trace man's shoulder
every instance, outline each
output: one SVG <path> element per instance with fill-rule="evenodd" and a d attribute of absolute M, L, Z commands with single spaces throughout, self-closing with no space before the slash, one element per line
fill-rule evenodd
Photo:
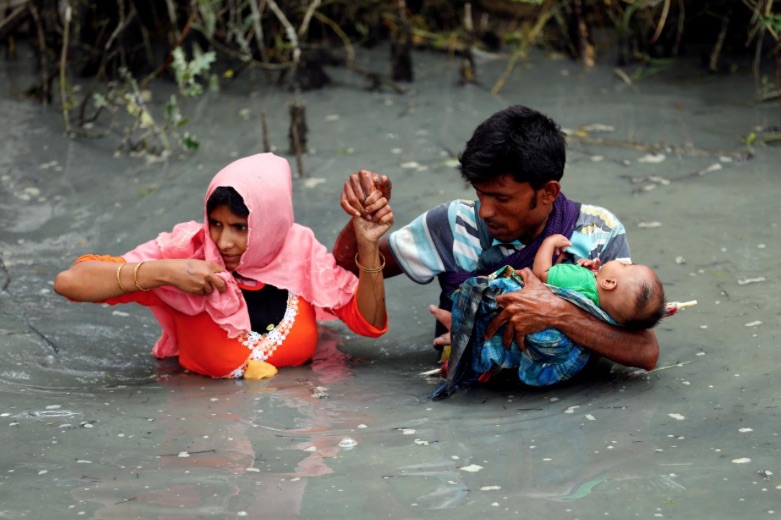
<path fill-rule="evenodd" d="M 441 204 L 439 207 L 443 207 L 447 208 L 451 210 L 459 211 L 474 212 L 475 204 L 475 200 L 465 199 L 455 199 Z"/>
<path fill-rule="evenodd" d="M 603 207 L 591 204 L 581 203 L 580 214 L 576 224 L 576 228 L 581 229 L 586 227 L 595 225 L 602 229 L 623 229 L 623 225 L 613 212 Z"/>
<path fill-rule="evenodd" d="M 459 221 L 464 220 L 474 225 L 475 217 L 475 201 L 466 199 L 455 199 L 441 204 L 427 211 L 425 215 L 428 226 L 436 226 L 447 225 L 451 227 L 455 226 Z"/>

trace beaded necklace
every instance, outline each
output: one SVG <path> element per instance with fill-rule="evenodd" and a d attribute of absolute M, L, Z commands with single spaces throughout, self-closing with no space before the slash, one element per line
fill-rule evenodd
<path fill-rule="evenodd" d="M 239 341 L 251 351 L 248 360 L 252 360 L 265 361 L 273 355 L 276 350 L 284 341 L 288 335 L 295 321 L 297 315 L 298 305 L 298 296 L 288 292 L 286 308 L 284 315 L 281 321 L 275 327 L 270 325 L 268 331 L 262 334 L 255 331 L 251 331 L 239 337 Z M 246 362 L 243 366 L 233 371 L 229 377 L 239 378 L 243 376 L 246 366 Z"/>

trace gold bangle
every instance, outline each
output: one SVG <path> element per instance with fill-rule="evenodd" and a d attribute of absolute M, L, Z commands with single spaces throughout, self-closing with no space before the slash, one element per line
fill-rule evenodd
<path fill-rule="evenodd" d="M 145 262 L 142 261 L 137 264 L 134 269 L 133 274 L 134 282 L 137 289 L 141 291 L 148 291 L 151 289 L 145 289 L 140 286 L 138 282 L 137 274 L 139 269 Z"/>
<path fill-rule="evenodd" d="M 120 264 L 117 269 L 116 274 L 116 279 L 119 287 L 124 294 L 128 293 L 127 289 L 125 289 L 121 281 L 121 273 L 123 266 L 124 268 L 125 263 L 120 263 Z"/>
<path fill-rule="evenodd" d="M 359 253 L 356 253 L 354 261 L 357 267 L 361 270 L 368 273 L 374 273 L 382 271 L 385 266 L 385 258 L 381 252 L 378 252 L 381 260 L 381 264 L 379 267 L 369 268 L 362 265 L 358 262 Z"/>

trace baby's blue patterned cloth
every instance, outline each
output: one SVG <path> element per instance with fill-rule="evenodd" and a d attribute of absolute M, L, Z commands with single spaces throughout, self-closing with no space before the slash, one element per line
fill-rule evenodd
<path fill-rule="evenodd" d="M 488 324 L 500 311 L 496 302 L 496 295 L 523 289 L 523 280 L 511 267 L 506 266 L 488 276 L 469 278 L 453 295 L 450 357 L 448 361 L 447 382 L 434 393 L 435 400 L 447 397 L 458 387 L 471 384 L 482 374 L 491 371 L 517 368 L 519 381 L 531 386 L 546 386 L 566 381 L 582 370 L 589 358 L 589 351 L 577 345 L 558 330 L 551 328 L 525 336 L 526 349 L 522 351 L 513 341 L 510 349 L 505 349 L 501 343 L 506 324 L 489 340 L 484 340 L 485 330 Z M 608 323 L 616 324 L 609 316 L 588 298 L 572 290 L 548 286 L 554 293 Z"/>

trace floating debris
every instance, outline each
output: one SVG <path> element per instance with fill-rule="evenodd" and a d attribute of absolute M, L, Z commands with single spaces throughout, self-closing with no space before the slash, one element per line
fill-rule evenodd
<path fill-rule="evenodd" d="M 679 256 L 675 258 L 675 262 L 677 265 L 681 265 L 686 264 L 686 260 L 684 257 L 680 256 Z"/>
<path fill-rule="evenodd" d="M 329 397 L 329 394 L 327 392 L 328 388 L 326 387 L 318 386 L 312 388 L 312 397 L 314 397 L 320 399 L 324 399 Z"/>
<path fill-rule="evenodd" d="M 653 190 L 657 188 L 657 184 L 656 184 L 650 183 L 652 184 L 647 184 L 635 189 L 634 192 L 637 193 L 648 192 Z"/>
<path fill-rule="evenodd" d="M 697 176 L 698 175 L 702 176 L 722 169 L 722 165 L 719 163 L 715 163 L 697 172 Z"/>
<path fill-rule="evenodd" d="M 663 226 L 660 222 L 656 221 L 649 221 L 647 222 L 639 222 L 638 225 L 639 228 L 655 228 Z"/>
<path fill-rule="evenodd" d="M 336 114 L 329 114 L 324 117 L 324 121 L 331 122 L 336 121 L 340 119 L 340 115 Z"/>
<path fill-rule="evenodd" d="M 667 179 L 662 177 L 656 176 L 650 176 L 649 175 L 648 180 L 662 185 L 670 185 L 671 181 Z"/>
<path fill-rule="evenodd" d="M 472 472 L 477 472 L 485 468 L 482 467 L 482 466 L 474 464 L 469 464 L 471 465 L 464 466 L 460 468 L 459 469 L 463 471 Z"/>
<path fill-rule="evenodd" d="M 303 186 L 306 188 L 314 188 L 317 186 L 326 182 L 326 178 L 307 177 L 303 182 Z"/>
<path fill-rule="evenodd" d="M 603 132 L 605 133 L 610 132 L 614 132 L 615 130 L 614 126 L 603 124 L 595 123 L 591 124 L 585 125 L 580 129 L 587 132 Z"/>
<path fill-rule="evenodd" d="M 747 428 L 740 428 L 738 431 L 742 433 L 753 432 L 753 429 L 751 428 L 745 427 Z"/>
<path fill-rule="evenodd" d="M 190 453 L 186 451 L 183 451 L 178 453 L 177 457 L 182 458 L 186 458 L 190 457 Z"/>
<path fill-rule="evenodd" d="M 665 303 L 665 317 L 669 317 L 675 315 L 678 311 L 694 306 L 698 304 L 698 300 L 693 300 L 689 301 L 683 302 L 672 301 Z"/>
<path fill-rule="evenodd" d="M 490 485 L 488 486 L 484 486 L 480 488 L 481 491 L 485 491 L 500 490 L 501 488 L 501 486 L 495 485 Z"/>
<path fill-rule="evenodd" d="M 738 285 L 747 285 L 749 284 L 765 282 L 767 278 L 763 277 L 757 277 L 753 278 L 748 278 L 742 279 L 737 281 Z"/>
<path fill-rule="evenodd" d="M 429 441 L 427 441 L 416 438 L 413 442 L 417 445 L 426 446 L 430 445 Z"/>
<path fill-rule="evenodd" d="M 751 459 L 746 457 L 742 457 L 744 458 L 737 458 L 732 460 L 731 462 L 737 464 L 743 464 L 751 462 Z"/>
<path fill-rule="evenodd" d="M 746 327 L 755 327 L 760 325 L 764 322 L 758 320 L 757 321 L 753 321 L 745 324 Z"/>
<path fill-rule="evenodd" d="M 667 415 L 674 419 L 679 420 L 683 420 L 686 418 L 682 415 L 677 413 L 671 413 Z"/>
<path fill-rule="evenodd" d="M 338 444 L 339 447 L 345 449 L 349 449 L 354 448 L 358 444 L 356 440 L 352 438 L 348 437 L 344 437 Z"/>
<path fill-rule="evenodd" d="M 638 159 L 638 162 L 649 163 L 654 163 L 654 164 L 663 162 L 666 158 L 665 154 L 657 153 L 653 153 L 651 154 L 647 154 Z"/>

